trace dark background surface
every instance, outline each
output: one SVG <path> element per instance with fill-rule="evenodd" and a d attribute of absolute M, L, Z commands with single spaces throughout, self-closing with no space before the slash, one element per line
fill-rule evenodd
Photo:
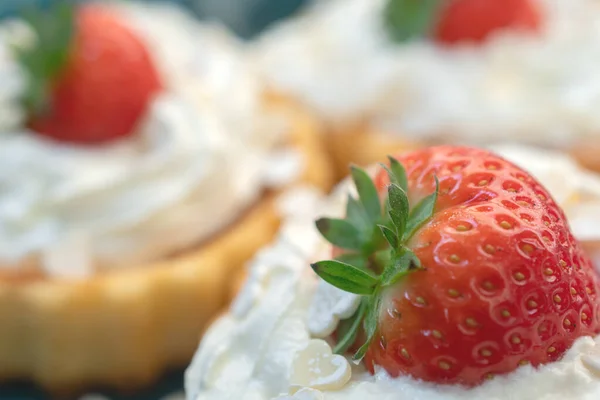
<path fill-rule="evenodd" d="M 225 23 L 240 36 L 246 38 L 251 38 L 264 29 L 273 21 L 289 16 L 302 7 L 308 0 L 170 0 L 187 8 L 201 19 L 216 19 Z M 114 393 L 97 391 L 93 393 L 106 395 L 115 400 L 157 400 L 170 394 L 182 391 L 183 386 L 183 371 L 170 372 L 157 386 L 135 395 L 119 395 Z M 38 389 L 26 383 L 0 386 L 0 400 L 44 400 L 49 398 Z M 0 0 L 0 18 L 13 15 L 25 7 L 38 6 L 47 6 L 55 0 Z M 164 0 L 145 0 L 149 1 L 166 1 Z"/>
<path fill-rule="evenodd" d="M 241 37 L 249 38 L 257 34 L 273 21 L 288 16 L 306 4 L 309 0 L 144 0 L 149 2 L 164 1 L 169 1 L 180 4 L 188 9 L 202 19 L 217 19 L 224 22 Z M 10 15 L 25 7 L 38 6 L 47 6 L 59 0 L 0 0 L 0 18 Z M 70 1 L 84 1 L 82 0 L 66 0 Z"/>
<path fill-rule="evenodd" d="M 152 387 L 134 394 L 123 395 L 108 391 L 97 390 L 89 393 L 102 395 L 112 400 L 158 400 L 171 394 L 183 392 L 183 370 L 179 371 L 175 371 L 165 375 L 162 380 Z M 51 398 L 38 388 L 28 383 L 17 383 L 9 385 L 0 385 L 0 400 L 46 400 Z M 77 397 L 68 400 L 78 400 Z"/>

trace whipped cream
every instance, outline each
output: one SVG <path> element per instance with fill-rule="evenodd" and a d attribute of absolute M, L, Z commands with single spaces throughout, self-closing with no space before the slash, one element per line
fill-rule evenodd
<path fill-rule="evenodd" d="M 600 100 L 600 81 L 597 72 L 600 67 L 600 2 L 593 0 L 538 0 L 544 15 L 543 31 L 536 35 L 500 30 L 481 46 L 471 45 L 445 48 L 423 39 L 401 44 L 392 43 L 383 25 L 383 9 L 387 0 L 331 0 L 318 2 L 305 14 L 273 29 L 264 36 L 255 49 L 258 62 L 272 86 L 309 104 L 334 123 L 347 124 L 365 120 L 381 130 L 414 138 L 481 144 L 491 140 L 508 140 L 545 145 L 560 146 L 598 136 L 600 119 L 595 106 Z"/>
<path fill-rule="evenodd" d="M 267 114 L 262 108 L 263 89 L 253 70 L 248 68 L 241 46 L 217 26 L 202 26 L 181 10 L 171 5 L 145 5 L 130 2 L 112 5 L 145 42 L 159 70 L 165 89 L 152 102 L 134 134 L 125 140 L 93 148 L 71 146 L 46 140 L 22 127 L 23 110 L 17 101 L 24 88 L 25 77 L 8 50 L 15 43 L 25 46 L 35 39 L 25 25 L 15 20 L 0 27 L 0 80 L 5 83 L 0 91 L 0 268 L 19 268 L 25 259 L 32 260 L 50 275 L 76 278 L 88 276 L 98 269 L 137 265 L 171 254 L 207 238 L 228 225 L 258 198 L 266 186 L 286 183 L 297 174 L 302 162 L 300 157 L 281 157 L 291 151 L 284 147 L 286 122 L 279 116 Z M 270 176 L 267 170 L 276 170 L 278 174 Z"/>
<path fill-rule="evenodd" d="M 290 378 L 290 390 L 293 391 L 309 388 L 320 390 L 341 390 L 351 377 L 351 365 L 345 357 L 340 355 L 334 355 L 330 346 L 326 341 L 319 339 L 313 339 L 308 342 L 305 347 L 296 352 L 292 364 Z"/>
<path fill-rule="evenodd" d="M 351 311 L 355 304 L 318 279 L 307 265 L 328 255 L 329 247 L 314 228 L 314 219 L 321 215 L 338 216 L 343 215 L 348 184 L 344 182 L 328 200 L 306 189 L 296 189 L 282 198 L 281 207 L 286 218 L 277 240 L 269 247 L 261 251 L 249 267 L 249 279 L 228 314 L 219 319 L 207 332 L 186 374 L 186 393 L 188 400 L 357 400 L 374 399 L 397 400 L 457 400 L 467 398 L 477 400 L 535 400 L 591 400 L 600 397 L 600 336 L 579 338 L 561 360 L 535 369 L 529 366 L 522 367 L 513 373 L 495 378 L 473 389 L 456 386 L 440 386 L 415 380 L 409 377 L 390 378 L 382 368 L 372 376 L 361 366 L 331 356 L 331 344 L 316 338 L 330 328 L 329 323 Z M 495 146 L 496 150 L 532 173 L 545 184 L 562 204 L 568 217 L 577 214 L 582 206 L 600 205 L 600 192 L 592 193 L 588 186 L 589 182 L 598 189 L 600 178 L 582 171 L 565 156 L 522 147 Z M 573 226 L 574 234 L 589 243 L 600 241 L 600 213 L 595 213 Z M 557 188 L 551 182 L 564 171 L 565 165 L 570 165 L 571 179 Z M 325 321 L 314 326 L 308 321 L 314 318 Z"/>

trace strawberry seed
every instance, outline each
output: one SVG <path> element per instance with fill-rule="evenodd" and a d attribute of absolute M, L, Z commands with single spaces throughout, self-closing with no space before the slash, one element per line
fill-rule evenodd
<path fill-rule="evenodd" d="M 438 364 L 439 368 L 446 371 L 450 370 L 451 366 L 450 363 L 444 361 L 440 361 Z"/>

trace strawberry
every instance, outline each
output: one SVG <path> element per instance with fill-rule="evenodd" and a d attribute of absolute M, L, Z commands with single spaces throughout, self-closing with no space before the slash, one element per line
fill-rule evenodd
<path fill-rule="evenodd" d="M 132 133 L 152 98 L 162 88 L 159 76 L 142 41 L 111 11 L 99 5 L 86 5 L 76 9 L 71 6 L 64 6 L 55 13 L 32 15 L 29 21 L 39 36 L 37 47 L 20 53 L 20 59 L 29 74 L 29 87 L 24 100 L 30 115 L 29 126 L 41 134 L 60 141 L 84 144 L 104 142 L 123 137 Z"/>
<path fill-rule="evenodd" d="M 545 188 L 519 167 L 487 151 L 464 147 L 442 146 L 424 149 L 390 160 L 390 165 L 378 172 L 374 183 L 364 171 L 353 167 L 352 174 L 360 199 L 348 198 L 346 219 L 319 219 L 316 225 L 322 235 L 334 245 L 334 259 L 314 263 L 311 268 L 324 280 L 346 291 L 362 295 L 361 305 L 353 317 L 341 322 L 335 335 L 337 353 L 343 353 L 354 344 L 359 347 L 354 358 L 363 360 L 372 373 L 375 365 L 382 366 L 391 376 L 408 375 L 430 382 L 475 385 L 495 375 L 508 373 L 525 364 L 538 365 L 558 360 L 578 337 L 600 333 L 599 279 L 589 259 L 571 233 L 565 215 Z"/>
<path fill-rule="evenodd" d="M 434 35 L 435 39 L 439 42 L 449 44 L 468 41 L 475 42 L 482 42 L 491 34 L 500 29 L 507 28 L 534 31 L 540 27 L 541 21 L 541 14 L 534 0 L 456 0 L 450 2 L 443 10 L 437 22 Z"/>
<path fill-rule="evenodd" d="M 492 34 L 501 29 L 516 29 L 526 31 L 538 31 L 542 22 L 541 12 L 535 0 L 389 0 L 385 14 L 387 25 L 393 37 L 398 40 L 405 40 L 413 37 L 430 36 L 439 43 L 448 45 L 467 42 L 479 43 L 484 41 Z"/>

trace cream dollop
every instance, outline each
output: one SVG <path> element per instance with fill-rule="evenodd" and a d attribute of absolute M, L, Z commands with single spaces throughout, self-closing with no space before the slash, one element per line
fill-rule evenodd
<path fill-rule="evenodd" d="M 360 303 L 360 296 L 339 290 L 326 282 L 321 280 L 318 284 L 314 299 L 309 310 L 309 314 L 307 324 L 310 334 L 315 337 L 325 338 L 331 335 L 335 330 L 340 320 L 351 317 L 357 309 Z"/>
<path fill-rule="evenodd" d="M 525 366 L 508 375 L 498 377 L 474 389 L 452 386 L 439 386 L 415 380 L 409 377 L 391 378 L 381 369 L 373 376 L 367 373 L 362 365 L 351 365 L 351 378 L 343 387 L 317 387 L 309 383 L 317 379 L 312 371 L 304 386 L 298 385 L 299 359 L 315 340 L 310 330 L 309 318 L 317 318 L 323 321 L 335 321 L 340 314 L 352 310 L 352 302 L 337 302 L 334 288 L 320 283 L 307 265 L 327 254 L 328 247 L 314 227 L 314 218 L 323 215 L 339 216 L 343 214 L 347 185 L 343 183 L 328 200 L 315 193 L 298 189 L 287 194 L 281 201 L 285 222 L 277 239 L 270 247 L 263 249 L 250 266 L 250 278 L 230 312 L 216 322 L 206 334 L 186 374 L 186 393 L 188 400 L 281 399 L 357 400 L 374 399 L 397 400 L 457 400 L 465 398 L 477 400 L 499 400 L 508 398 L 518 400 L 559 400 L 565 398 L 576 400 L 591 400 L 600 396 L 600 338 L 583 337 L 578 340 L 561 360 L 536 369 Z M 560 154 L 519 147 L 494 146 L 500 153 L 530 171 L 553 190 L 566 191 L 569 195 L 556 194 L 569 217 L 585 204 L 600 204 L 600 194 L 582 196 L 587 187 L 579 183 L 589 179 L 596 185 L 600 184 L 600 177 L 591 175 L 573 165 L 572 180 L 561 187 L 549 185 L 569 160 Z M 587 215 L 587 240 L 600 241 L 600 213 Z M 320 378 L 327 380 L 336 375 L 328 367 Z M 578 237 L 582 226 L 574 225 L 574 234 Z M 324 353 L 325 342 L 319 340 L 320 353 Z M 346 305 L 325 307 L 325 303 Z M 545 159 L 553 159 L 555 163 L 544 163 Z"/>
<path fill-rule="evenodd" d="M 263 89 L 254 70 L 247 65 L 241 45 L 216 26 L 203 26 L 173 5 L 148 5 L 132 2 L 114 5 L 116 11 L 141 35 L 158 67 L 166 89 L 151 103 L 147 114 L 132 136 L 118 143 L 92 148 L 77 147 L 49 141 L 21 127 L 19 97 L 23 89 L 23 76 L 8 48 L 16 42 L 26 46 L 31 39 L 24 25 L 13 21 L 0 31 L 0 78 L 7 83 L 0 91 L 0 209 L 0 268 L 18 268 L 26 260 L 34 259 L 49 275 L 75 278 L 87 277 L 98 269 L 137 265 L 168 255 L 204 240 L 227 226 L 259 197 L 266 186 L 286 183 L 298 173 L 302 159 L 285 146 L 285 122 L 280 116 L 268 114 L 263 108 Z M 281 157 L 290 152 L 297 157 Z"/>
<path fill-rule="evenodd" d="M 501 31 L 481 46 L 467 45 L 448 49 L 424 40 L 393 44 L 384 28 L 383 9 L 387 0 L 334 0 L 318 3 L 305 14 L 273 29 L 264 36 L 255 49 L 259 65 L 273 86 L 308 103 L 334 122 L 346 123 L 367 120 L 382 130 L 413 137 L 481 144 L 487 141 L 513 139 L 522 142 L 559 146 L 587 138 L 598 137 L 600 118 L 595 106 L 600 100 L 600 81 L 597 72 L 600 67 L 600 3 L 594 0 L 539 0 L 543 15 L 543 26 L 539 35 L 528 35 L 521 32 Z"/>
<path fill-rule="evenodd" d="M 333 350 L 326 341 L 319 339 L 313 339 L 308 342 L 305 347 L 297 351 L 294 356 L 292 363 L 290 378 L 290 390 L 293 392 L 306 388 L 310 388 L 318 390 L 337 390 L 343 388 L 350 379 L 351 375 L 351 366 L 347 359 L 343 356 L 333 354 Z"/>

